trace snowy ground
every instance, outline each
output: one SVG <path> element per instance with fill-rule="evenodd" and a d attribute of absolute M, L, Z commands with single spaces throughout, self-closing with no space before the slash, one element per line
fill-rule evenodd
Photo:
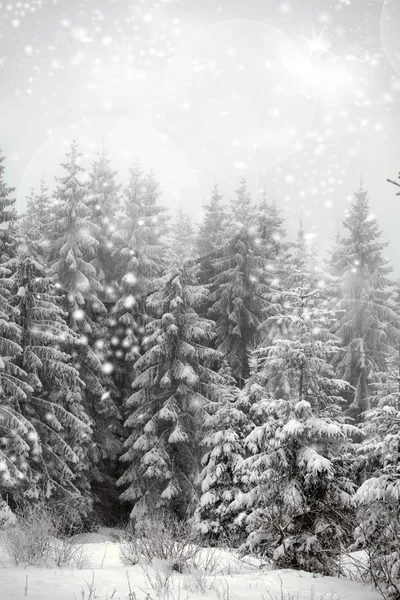
<path fill-rule="evenodd" d="M 157 589 L 155 569 L 146 565 L 124 566 L 119 558 L 119 545 L 109 531 L 101 529 L 101 532 L 81 537 L 80 541 L 84 543 L 83 549 L 90 562 L 84 569 L 58 568 L 17 567 L 11 564 L 4 550 L 0 552 L 0 600 L 75 600 L 260 600 L 368 600 L 382 600 L 379 593 L 351 580 L 316 576 L 309 573 L 290 570 L 270 571 L 255 560 L 239 561 L 234 555 L 227 552 L 217 551 L 218 570 L 223 572 L 206 577 L 194 577 L 188 574 L 173 573 L 168 590 Z M 159 581 L 166 581 L 162 564 L 157 570 Z M 203 591 L 194 588 L 198 585 L 203 586 Z M 132 594 L 129 595 L 128 578 Z"/>

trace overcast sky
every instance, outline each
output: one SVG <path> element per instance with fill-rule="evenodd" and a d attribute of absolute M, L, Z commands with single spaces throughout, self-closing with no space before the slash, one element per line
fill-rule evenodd
<path fill-rule="evenodd" d="M 103 138 L 123 181 L 131 163 L 138 155 L 146 167 L 153 166 L 164 188 L 164 202 L 172 207 L 182 205 L 197 219 L 214 180 L 219 183 L 228 200 L 241 177 L 246 176 L 255 198 L 263 187 L 283 208 L 290 233 L 294 231 L 301 212 L 306 227 L 323 249 L 337 230 L 361 178 L 370 193 L 371 209 L 389 242 L 388 253 L 400 277 L 400 199 L 386 178 L 396 178 L 400 167 L 400 0 L 137 0 L 0 0 L 0 144 L 7 158 L 7 182 L 18 188 L 18 207 L 23 208 L 25 196 L 43 172 L 51 187 L 71 138 L 77 137 L 88 165 Z"/>

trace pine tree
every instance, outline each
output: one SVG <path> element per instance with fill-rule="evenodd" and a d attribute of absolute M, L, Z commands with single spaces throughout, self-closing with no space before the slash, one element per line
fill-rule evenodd
<path fill-rule="evenodd" d="M 22 414 L 20 406 L 26 400 L 32 389 L 28 382 L 27 374 L 17 365 L 16 360 L 23 352 L 21 344 L 21 330 L 17 323 L 18 311 L 10 303 L 12 263 L 17 247 L 15 200 L 11 195 L 14 189 L 7 186 L 4 180 L 4 157 L 0 155 L 0 245 L 0 496 L 7 496 L 14 501 L 28 488 L 30 479 L 30 462 L 40 455 L 40 448 L 35 430 Z"/>
<path fill-rule="evenodd" d="M 243 179 L 236 198 L 232 203 L 233 223 L 230 228 L 230 234 L 223 247 L 219 249 L 210 263 L 212 273 L 209 315 L 216 320 L 217 348 L 225 357 L 239 386 L 242 387 L 249 375 L 249 366 L 248 355 L 250 348 L 257 343 L 259 326 L 261 322 L 263 309 L 267 306 L 266 294 L 269 290 L 268 271 L 268 260 L 265 247 L 251 218 L 250 198 Z"/>
<path fill-rule="evenodd" d="M 356 493 L 355 502 L 357 509 L 357 524 L 353 549 L 362 550 L 366 553 L 373 582 L 380 590 L 384 598 L 396 600 L 400 594 L 400 554 L 398 541 L 400 534 L 400 511 L 399 507 L 400 477 L 400 382 L 398 363 L 398 354 L 395 354 L 395 362 L 390 359 L 387 371 L 381 374 L 379 383 L 371 386 L 371 403 L 375 407 L 366 412 L 364 427 L 366 438 L 361 448 L 363 457 L 366 462 L 366 478 Z"/>
<path fill-rule="evenodd" d="M 4 161 L 5 159 L 0 149 L 0 235 L 0 265 L 15 254 L 18 243 L 16 232 L 17 232 L 17 216 L 15 206 L 15 199 L 11 197 L 15 189 L 7 186 L 4 179 L 4 170 L 5 172 Z"/>
<path fill-rule="evenodd" d="M 48 236 L 48 227 L 53 217 L 52 213 L 53 207 L 44 176 L 40 178 L 40 186 L 38 194 L 32 187 L 31 193 L 27 201 L 27 208 L 22 220 L 21 228 L 22 232 L 26 235 L 29 240 L 41 254 L 45 254 L 49 243 Z"/>
<path fill-rule="evenodd" d="M 269 202 L 265 191 L 264 191 L 261 202 L 256 207 L 257 230 L 259 238 L 264 242 L 264 247 L 268 252 L 269 260 L 276 260 L 280 254 L 287 250 L 287 245 L 284 241 L 287 233 L 283 227 L 283 219 L 277 204 L 275 201 Z"/>
<path fill-rule="evenodd" d="M 255 215 L 254 207 L 252 206 L 251 195 L 247 187 L 247 182 L 245 178 L 242 178 L 239 186 L 234 197 L 230 200 L 231 222 L 231 226 L 235 232 L 235 230 L 254 225 Z"/>
<path fill-rule="evenodd" d="M 204 432 L 201 442 L 206 451 L 202 459 L 203 468 L 199 475 L 198 481 L 202 492 L 194 517 L 194 526 L 202 537 L 212 543 L 218 542 L 221 538 L 232 542 L 234 537 L 240 536 L 240 529 L 235 522 L 237 514 L 232 508 L 232 503 L 241 490 L 236 473 L 240 467 L 247 453 L 243 441 L 246 435 L 250 433 L 252 426 L 248 416 L 249 408 L 247 400 L 239 390 L 227 364 L 224 363 L 219 372 L 225 381 L 220 387 L 219 398 L 217 402 L 210 402 L 206 407 L 206 416 L 202 428 Z"/>
<path fill-rule="evenodd" d="M 117 227 L 117 215 L 119 208 L 120 185 L 116 181 L 117 172 L 112 170 L 108 154 L 104 146 L 93 164 L 90 175 L 88 200 L 90 220 L 97 226 L 97 235 L 98 245 L 96 255 L 93 263 L 96 268 L 97 276 L 103 288 L 103 295 L 106 300 L 114 301 L 116 297 L 115 282 L 117 267 L 114 263 L 112 236 Z"/>
<path fill-rule="evenodd" d="M 41 452 L 29 464 L 31 476 L 31 485 L 28 492 L 31 496 L 60 497 L 85 496 L 88 503 L 89 495 L 87 450 L 91 439 L 91 431 L 88 418 L 83 408 L 83 385 L 78 372 L 71 364 L 71 357 L 63 350 L 77 345 L 77 335 L 70 330 L 65 321 L 65 315 L 60 306 L 60 297 L 55 286 L 54 277 L 50 277 L 41 259 L 28 244 L 21 244 L 18 255 L 13 261 L 14 271 L 11 278 L 12 287 L 11 304 L 18 312 L 17 323 L 20 328 L 22 352 L 18 357 L 17 362 L 27 375 L 27 381 L 32 389 L 19 403 L 20 412 L 34 431 Z"/>
<path fill-rule="evenodd" d="M 121 458 L 128 468 L 117 484 L 126 488 L 120 498 L 133 504 L 132 517 L 136 517 L 149 510 L 168 509 L 183 517 L 191 510 L 195 499 L 194 483 L 198 469 L 199 453 L 197 432 L 205 404 L 210 400 L 216 400 L 221 377 L 212 370 L 221 356 L 208 346 L 213 336 L 213 323 L 196 315 L 196 308 L 203 299 L 208 290 L 197 285 L 193 275 L 184 268 L 176 266 L 159 283 L 161 287 L 147 298 L 147 309 L 153 318 L 146 327 L 145 352 L 134 364 L 133 394 L 126 403 L 130 414 L 125 424 L 131 433 L 125 444 L 126 452 Z"/>
<path fill-rule="evenodd" d="M 272 557 L 279 567 L 291 567 L 332 574 L 336 567 L 336 561 L 347 538 L 346 520 L 354 487 L 348 477 L 350 436 L 356 429 L 344 423 L 340 404 L 342 392 L 348 388 L 347 382 L 336 379 L 330 360 L 337 350 L 337 341 L 330 333 L 332 316 L 326 307 L 305 242 L 304 232 L 300 230 L 289 279 L 290 287 L 283 291 L 282 312 L 268 317 L 273 332 L 277 321 L 281 330 L 269 346 L 258 348 L 254 353 L 259 372 L 268 384 L 259 403 L 252 404 L 251 415 L 257 426 L 246 439 L 247 448 L 254 454 L 244 462 L 242 469 L 248 488 L 236 504 L 241 504 L 247 514 L 246 522 L 249 534 L 247 546 Z"/>
<path fill-rule="evenodd" d="M 381 234 L 375 218 L 371 215 L 367 193 L 362 187 L 355 195 L 355 200 L 343 223 L 346 233 L 340 236 L 331 260 L 331 273 L 338 278 L 341 290 L 341 297 L 336 307 L 341 313 L 333 331 L 341 340 L 341 349 L 334 363 L 338 375 L 349 381 L 355 391 L 346 395 L 349 414 L 358 421 L 362 420 L 362 415 L 369 407 L 369 386 L 374 380 L 377 373 L 385 369 L 385 356 L 391 353 L 400 332 L 400 317 L 393 311 L 390 300 L 391 295 L 389 275 L 391 268 L 382 253 L 388 244 L 380 241 Z"/>
<path fill-rule="evenodd" d="M 78 163 L 79 155 L 77 143 L 73 142 L 67 156 L 68 161 L 62 165 L 67 172 L 66 176 L 59 179 L 56 194 L 57 201 L 49 257 L 52 273 L 57 275 L 60 287 L 64 295 L 64 307 L 68 315 L 68 326 L 81 337 L 79 347 L 72 351 L 75 366 L 85 384 L 85 409 L 93 422 L 94 444 L 90 450 L 92 486 L 96 494 L 99 509 L 104 509 L 106 503 L 113 499 L 113 473 L 121 447 L 120 414 L 113 397 L 113 385 L 110 375 L 114 366 L 104 360 L 107 353 L 104 340 L 107 339 L 103 320 L 107 311 L 98 296 L 103 290 L 92 262 L 95 258 L 98 248 L 98 228 L 89 218 L 89 210 L 86 200 L 87 186 L 81 183 L 79 176 L 84 172 Z"/>
<path fill-rule="evenodd" d="M 172 260 L 184 261 L 196 258 L 196 245 L 194 228 L 191 220 L 188 214 L 179 207 L 176 213 L 176 216 L 171 228 L 171 233 L 170 248 L 172 256 Z"/>
<path fill-rule="evenodd" d="M 112 238 L 115 249 L 114 254 L 115 260 L 119 267 L 117 274 L 120 290 L 120 297 L 115 306 L 114 314 L 116 323 L 122 328 L 121 335 L 121 343 L 129 363 L 137 358 L 144 332 L 144 328 L 148 320 L 145 305 L 146 297 L 152 290 L 154 279 L 161 276 L 165 263 L 165 250 L 163 240 L 166 230 L 166 223 L 165 208 L 156 204 L 160 195 L 159 186 L 152 170 L 145 176 L 139 162 L 130 169 L 130 181 L 123 194 L 123 214 L 118 228 Z"/>
<path fill-rule="evenodd" d="M 211 255 L 217 250 L 221 248 L 226 240 L 226 233 L 228 222 L 228 215 L 225 207 L 222 203 L 223 197 L 219 191 L 219 187 L 216 183 L 212 190 L 209 204 L 205 206 L 205 211 L 204 218 L 199 230 L 197 243 L 198 249 L 198 253 L 201 257 Z"/>

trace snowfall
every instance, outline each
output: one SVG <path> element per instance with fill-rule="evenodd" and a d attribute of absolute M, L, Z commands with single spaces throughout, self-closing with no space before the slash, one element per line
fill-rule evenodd
<path fill-rule="evenodd" d="M 352 578 L 341 578 L 325 577 L 305 572 L 290 570 L 275 570 L 253 558 L 240 558 L 233 552 L 211 549 L 202 549 L 204 564 L 211 559 L 216 563 L 215 572 L 207 577 L 173 571 L 168 582 L 167 571 L 163 564 L 149 565 L 143 562 L 133 566 L 126 566 L 121 561 L 118 537 L 113 530 L 102 528 L 98 532 L 78 535 L 76 541 L 81 546 L 82 560 L 79 568 L 36 567 L 13 564 L 2 546 L 0 536 L 0 599 L 59 600 L 255 600 L 381 600 L 380 594 Z M 353 567 L 348 563 L 350 572 Z M 200 580 L 202 589 L 198 589 Z"/>

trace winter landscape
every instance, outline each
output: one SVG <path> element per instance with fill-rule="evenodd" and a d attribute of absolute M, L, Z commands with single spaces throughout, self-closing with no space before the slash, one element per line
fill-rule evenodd
<path fill-rule="evenodd" d="M 278 1 L 212 0 L 11 0 L 0 11 L 0 599 L 71 600 L 400 600 L 400 220 L 398 160 L 400 68 L 400 5 L 394 0 Z"/>

